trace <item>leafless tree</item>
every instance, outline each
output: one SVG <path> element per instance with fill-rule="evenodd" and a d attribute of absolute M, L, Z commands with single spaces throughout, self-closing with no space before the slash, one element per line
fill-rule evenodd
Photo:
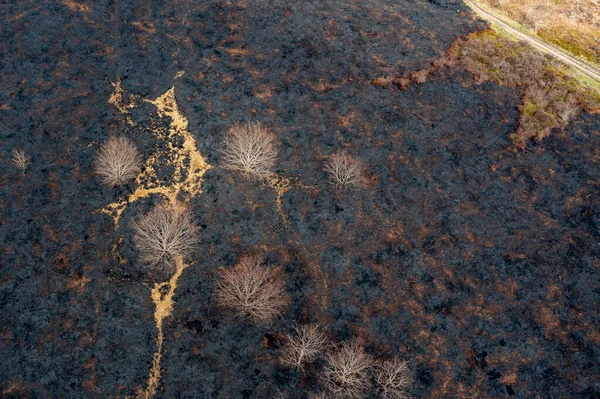
<path fill-rule="evenodd" d="M 316 324 L 307 324 L 294 327 L 295 334 L 291 335 L 286 335 L 286 345 L 283 350 L 282 363 L 301 370 L 306 363 L 311 363 L 321 356 L 327 345 L 327 336 Z"/>
<path fill-rule="evenodd" d="M 173 205 L 168 203 L 157 206 L 139 220 L 133 224 L 134 232 L 134 243 L 140 252 L 142 260 L 153 267 L 169 270 L 173 267 L 176 256 L 189 257 L 199 242 L 198 227 L 192 220 L 191 214 L 184 205 L 180 204 Z"/>
<path fill-rule="evenodd" d="M 565 102 L 561 104 L 557 104 L 560 106 L 559 115 L 561 119 L 565 124 L 569 122 L 571 119 L 573 117 L 578 113 L 579 109 L 578 105 L 576 103 L 572 102 L 568 101 L 570 102 Z"/>
<path fill-rule="evenodd" d="M 382 399 L 408 399 L 410 396 L 405 392 L 410 386 L 412 382 L 412 377 L 408 363 L 397 358 L 393 358 L 382 362 L 376 365 L 374 373 L 378 391 Z"/>
<path fill-rule="evenodd" d="M 265 179 L 273 174 L 273 170 L 277 157 L 276 139 L 273 133 L 263 127 L 260 123 L 234 124 L 227 133 L 224 142 L 224 147 L 221 153 L 223 157 L 223 167 L 229 170 L 241 172 L 252 178 L 260 180 Z"/>
<path fill-rule="evenodd" d="M 13 149 L 11 153 L 11 160 L 12 164 L 24 174 L 29 166 L 31 161 L 30 157 L 26 155 L 24 151 L 20 149 Z"/>
<path fill-rule="evenodd" d="M 131 141 L 124 137 L 111 137 L 102 145 L 98 153 L 94 164 L 95 170 L 105 184 L 112 187 L 121 185 L 135 178 L 141 170 L 141 158 L 136 148 Z"/>
<path fill-rule="evenodd" d="M 217 302 L 221 307 L 231 310 L 239 317 L 261 322 L 267 322 L 283 312 L 290 302 L 285 290 L 285 282 L 279 268 L 273 268 L 263 265 L 263 258 L 259 256 L 243 256 L 233 268 L 220 269 L 219 278 L 216 284 L 216 296 Z"/>
<path fill-rule="evenodd" d="M 364 394 L 371 387 L 370 369 L 372 365 L 372 359 L 356 341 L 351 341 L 341 345 L 337 350 L 327 356 L 327 362 L 322 376 L 324 385 L 329 393 L 335 398 L 357 399 L 362 398 Z"/>
<path fill-rule="evenodd" d="M 361 160 L 351 156 L 342 151 L 340 151 L 330 156 L 325 165 L 325 170 L 329 175 L 331 184 L 340 189 L 346 189 L 360 185 L 364 176 L 364 166 Z"/>

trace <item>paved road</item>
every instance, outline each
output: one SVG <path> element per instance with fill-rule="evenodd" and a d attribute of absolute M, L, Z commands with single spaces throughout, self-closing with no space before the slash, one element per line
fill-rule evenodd
<path fill-rule="evenodd" d="M 600 83 L 600 70 L 589 64 L 575 57 L 555 46 L 520 31 L 512 27 L 497 15 L 485 10 L 478 5 L 468 0 L 463 0 L 467 5 L 482 18 L 500 27 L 509 33 L 518 38 L 529 43 L 536 48 L 561 60 L 584 74 Z"/>

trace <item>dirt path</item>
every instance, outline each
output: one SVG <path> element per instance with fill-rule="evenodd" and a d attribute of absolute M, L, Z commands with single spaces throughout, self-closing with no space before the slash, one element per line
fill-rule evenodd
<path fill-rule="evenodd" d="M 472 10 L 482 18 L 500 27 L 512 35 L 520 39 L 529 43 L 536 48 L 543 52 L 551 55 L 557 58 L 571 66 L 587 76 L 595 80 L 600 83 L 600 70 L 553 45 L 543 41 L 538 38 L 522 32 L 514 28 L 505 21 L 506 19 L 496 14 L 482 8 L 477 4 L 468 0 L 464 0 L 465 4 L 469 6 Z"/>

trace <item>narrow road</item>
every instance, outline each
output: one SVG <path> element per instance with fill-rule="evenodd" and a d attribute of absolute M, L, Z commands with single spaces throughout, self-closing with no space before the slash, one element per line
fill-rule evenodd
<path fill-rule="evenodd" d="M 509 25 L 503 18 L 496 14 L 485 10 L 475 3 L 469 0 L 464 0 L 465 4 L 469 6 L 472 10 L 482 18 L 498 26 L 519 39 L 527 42 L 536 48 L 545 53 L 552 55 L 576 69 L 582 73 L 600 83 L 600 70 L 589 64 L 577 58 L 557 47 L 541 40 L 536 37 L 529 35 L 518 30 Z"/>

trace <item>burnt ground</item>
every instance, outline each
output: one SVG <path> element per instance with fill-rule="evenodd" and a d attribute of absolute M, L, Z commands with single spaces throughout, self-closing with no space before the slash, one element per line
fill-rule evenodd
<path fill-rule="evenodd" d="M 96 149 L 111 134 L 126 133 L 147 156 L 160 144 L 145 130 L 157 122 L 150 104 L 132 110 L 133 128 L 108 101 L 117 77 L 128 94 L 155 99 L 174 85 L 177 101 L 202 154 L 213 167 L 205 174 L 202 194 L 189 201 L 202 230 L 202 243 L 195 260 L 178 282 L 173 316 L 166 320 L 161 385 L 156 398 L 270 398 L 279 390 L 300 398 L 317 387 L 318 363 L 304 376 L 277 365 L 281 334 L 289 332 L 294 321 L 320 322 L 336 341 L 359 338 L 378 359 L 397 355 L 410 361 L 416 379 L 411 394 L 418 398 L 600 398 L 600 245 L 600 167 L 600 118 L 583 113 L 563 131 L 557 131 L 522 152 L 509 151 L 509 135 L 517 129 L 522 92 L 490 83 L 478 85 L 470 74 L 455 67 L 430 75 L 428 82 L 402 90 L 373 86 L 373 78 L 419 70 L 447 52 L 456 38 L 485 28 L 461 3 L 449 1 L 175 1 L 67 1 L 62 2 L 14 1 L 0 3 L 0 143 L 3 159 L 0 190 L 2 254 L 0 269 L 0 391 L 3 398 L 124 398 L 144 387 L 156 345 L 150 284 L 165 277 L 146 272 L 131 241 L 130 220 L 161 200 L 156 196 L 129 205 L 116 231 L 110 216 L 96 212 L 133 188 L 111 189 L 103 187 L 90 168 Z M 293 306 L 268 327 L 235 321 L 214 306 L 212 294 L 216 269 L 234 264 L 241 252 L 264 250 L 269 263 L 283 266 Z M 246 120 L 260 120 L 280 137 L 278 172 L 316 188 L 291 190 L 282 197 L 286 224 L 277 213 L 274 191 L 219 169 L 219 145 L 229 124 Z M 323 169 L 323 158 L 342 147 L 361 157 L 368 166 L 369 181 L 366 188 L 342 195 L 329 188 Z M 34 160 L 24 176 L 7 159 L 13 148 L 23 148 Z"/>

